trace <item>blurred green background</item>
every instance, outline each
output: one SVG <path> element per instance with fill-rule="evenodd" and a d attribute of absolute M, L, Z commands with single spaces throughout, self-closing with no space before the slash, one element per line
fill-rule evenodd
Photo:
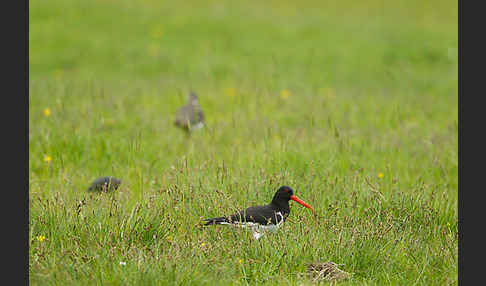
<path fill-rule="evenodd" d="M 419 90 L 423 92 L 454 92 L 454 82 L 444 78 L 454 78 L 457 70 L 457 3 L 433 1 L 339 1 L 275 1 L 234 3 L 230 1 L 113 1 L 34 1 L 30 2 L 29 60 L 30 78 L 76 75 L 75 77 L 156 80 L 187 85 L 216 85 L 246 82 L 267 88 L 293 85 L 297 88 L 310 89 L 327 85 L 343 88 L 396 89 L 403 92 Z"/>

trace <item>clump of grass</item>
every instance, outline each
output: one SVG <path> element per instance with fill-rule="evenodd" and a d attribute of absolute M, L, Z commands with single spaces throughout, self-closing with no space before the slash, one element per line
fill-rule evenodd
<path fill-rule="evenodd" d="M 342 270 L 338 268 L 338 264 L 331 262 L 315 262 L 317 263 L 312 263 L 308 265 L 305 273 L 308 278 L 312 279 L 313 282 L 328 281 L 333 282 L 337 282 L 351 277 L 351 274 Z"/>

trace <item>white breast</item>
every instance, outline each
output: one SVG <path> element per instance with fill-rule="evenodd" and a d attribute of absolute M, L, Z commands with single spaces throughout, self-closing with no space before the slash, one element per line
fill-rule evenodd
<path fill-rule="evenodd" d="M 198 122 L 198 123 L 192 126 L 191 127 L 192 130 L 198 130 L 204 127 L 204 123 L 202 122 Z"/>

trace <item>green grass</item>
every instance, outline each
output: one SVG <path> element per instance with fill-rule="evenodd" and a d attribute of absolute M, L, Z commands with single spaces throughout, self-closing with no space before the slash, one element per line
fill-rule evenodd
<path fill-rule="evenodd" d="M 272 1 L 86 1 L 34 0 L 29 2 L 29 281 L 34 285 L 310 285 L 312 281 L 300 276 L 309 262 L 332 261 L 354 275 L 340 285 L 457 285 L 457 195 L 458 171 L 457 2 L 449 1 Z M 315 214 L 291 202 L 291 215 L 280 231 L 256 241 L 245 231 L 219 227 L 200 228 L 200 219 L 225 214 L 250 205 L 267 203 L 280 185 L 290 185 L 298 196 L 315 208 Z M 175 112 L 185 101 L 190 88 L 198 93 L 207 118 L 207 127 L 189 138 L 173 126 Z M 95 195 L 86 191 L 92 179 L 109 174 L 124 180 L 119 191 L 114 194 Z M 280 96 L 284 88 L 291 93 L 287 98 Z M 44 116 L 43 109 L 50 108 L 51 116 Z M 44 161 L 45 154 L 52 158 L 50 164 Z"/>

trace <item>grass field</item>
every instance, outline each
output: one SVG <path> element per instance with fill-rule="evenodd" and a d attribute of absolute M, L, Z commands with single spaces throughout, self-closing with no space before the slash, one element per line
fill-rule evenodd
<path fill-rule="evenodd" d="M 29 281 L 34 285 L 310 285 L 314 282 L 302 275 L 308 263 L 332 261 L 353 275 L 339 285 L 457 285 L 458 90 L 457 77 L 457 1 L 189 1 L 31 0 L 29 6 Z M 291 215 L 280 231 L 254 241 L 249 232 L 221 227 L 198 227 L 201 219 L 225 214 L 252 205 L 268 203 L 280 185 L 290 185 L 298 196 L 315 208 L 315 213 L 291 202 Z M 198 93 L 207 118 L 206 128 L 188 137 L 173 125 L 175 111 L 184 103 L 190 89 Z M 93 179 L 109 174 L 124 180 L 115 194 L 93 194 L 85 191 Z"/>

